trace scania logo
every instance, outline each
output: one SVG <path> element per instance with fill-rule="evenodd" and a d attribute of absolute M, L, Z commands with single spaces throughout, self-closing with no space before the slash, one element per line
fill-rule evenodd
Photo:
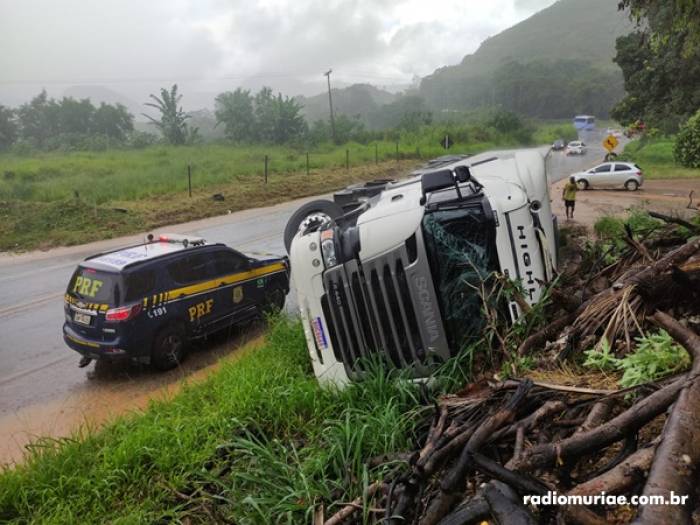
<path fill-rule="evenodd" d="M 331 281 L 330 286 L 332 299 L 336 305 L 336 306 L 341 307 L 342 307 L 342 300 L 339 289 L 339 284 L 336 282 Z"/>
<path fill-rule="evenodd" d="M 427 278 L 418 276 L 413 280 L 417 291 L 417 295 L 419 303 L 421 316 L 431 343 L 440 338 L 440 332 L 436 315 L 435 308 L 433 304 L 430 292 L 428 288 L 429 284 Z"/>

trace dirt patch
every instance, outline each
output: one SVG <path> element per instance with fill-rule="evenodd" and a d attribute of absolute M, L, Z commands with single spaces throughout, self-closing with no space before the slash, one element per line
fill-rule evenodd
<path fill-rule="evenodd" d="M 20 464 L 23 460 L 26 449 L 40 438 L 54 439 L 68 437 L 85 429 L 96 429 L 120 416 L 146 409 L 151 401 L 172 399 L 184 386 L 204 381 L 224 363 L 236 360 L 259 347 L 264 342 L 259 330 L 255 329 L 238 336 L 229 341 L 223 340 L 215 341 L 193 352 L 181 367 L 166 373 L 158 373 L 149 368 L 126 364 L 99 366 L 87 373 L 90 378 L 83 387 L 65 397 L 45 403 L 32 405 L 0 418 L 0 464 Z"/>
<path fill-rule="evenodd" d="M 638 207 L 666 213 L 670 212 L 689 217 L 696 215 L 698 210 L 688 209 L 689 199 L 689 192 L 695 191 L 692 205 L 700 207 L 700 179 L 668 179 L 646 181 L 643 187 L 637 191 L 617 190 L 595 190 L 579 191 L 577 195 L 575 214 L 573 222 L 592 227 L 596 220 L 604 215 L 621 215 L 631 208 Z M 552 186 L 550 191 L 553 212 L 558 216 L 561 224 L 566 224 L 564 205 L 561 195 L 567 180 L 562 180 Z"/>

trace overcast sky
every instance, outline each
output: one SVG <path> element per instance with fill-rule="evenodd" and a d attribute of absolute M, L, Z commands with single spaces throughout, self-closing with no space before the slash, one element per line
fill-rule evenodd
<path fill-rule="evenodd" d="M 365 82 L 381 86 L 410 83 L 414 77 L 429 74 L 438 67 L 459 62 L 465 54 L 473 52 L 484 39 L 499 32 L 555 2 L 552 0 L 137 0 L 0 0 L 0 103 L 13 104 L 44 86 L 57 97 L 67 85 L 104 85 L 133 97 L 142 89 L 175 81 L 201 92 L 215 91 L 240 85 L 256 87 L 265 83 L 290 94 L 315 92 L 323 84 L 322 72 L 333 67 L 333 80 L 339 84 Z"/>

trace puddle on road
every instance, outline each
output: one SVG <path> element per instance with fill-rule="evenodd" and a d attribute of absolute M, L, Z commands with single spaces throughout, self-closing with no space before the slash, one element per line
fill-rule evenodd
<path fill-rule="evenodd" d="M 51 438 L 68 437 L 82 428 L 96 428 L 120 415 L 146 408 L 150 400 L 168 399 L 175 395 L 185 383 L 189 384 L 203 380 L 219 367 L 221 362 L 237 359 L 248 349 L 259 345 L 262 341 L 262 331 L 259 326 L 218 336 L 193 347 L 185 363 L 180 367 L 165 373 L 154 371 L 149 367 L 123 363 L 103 366 L 91 365 L 85 374 L 84 381 L 62 398 L 24 407 L 0 418 L 0 465 L 21 463 L 27 446 L 31 446 L 40 437 Z"/>

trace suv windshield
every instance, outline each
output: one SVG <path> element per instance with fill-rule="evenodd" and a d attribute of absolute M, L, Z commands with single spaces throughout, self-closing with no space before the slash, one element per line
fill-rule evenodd
<path fill-rule="evenodd" d="M 481 285 L 498 269 L 498 260 L 495 241 L 495 225 L 491 219 L 487 218 L 481 206 L 471 206 L 454 209 L 427 212 L 423 220 L 423 231 L 435 288 L 439 298 L 441 311 L 451 350 L 456 352 L 477 339 L 483 327 Z"/>
<path fill-rule="evenodd" d="M 67 292 L 87 302 L 96 303 L 106 303 L 112 305 L 117 305 L 119 301 L 118 279 L 116 275 L 109 273 L 96 270 L 90 268 L 78 267 L 72 277 L 68 286 Z"/>

